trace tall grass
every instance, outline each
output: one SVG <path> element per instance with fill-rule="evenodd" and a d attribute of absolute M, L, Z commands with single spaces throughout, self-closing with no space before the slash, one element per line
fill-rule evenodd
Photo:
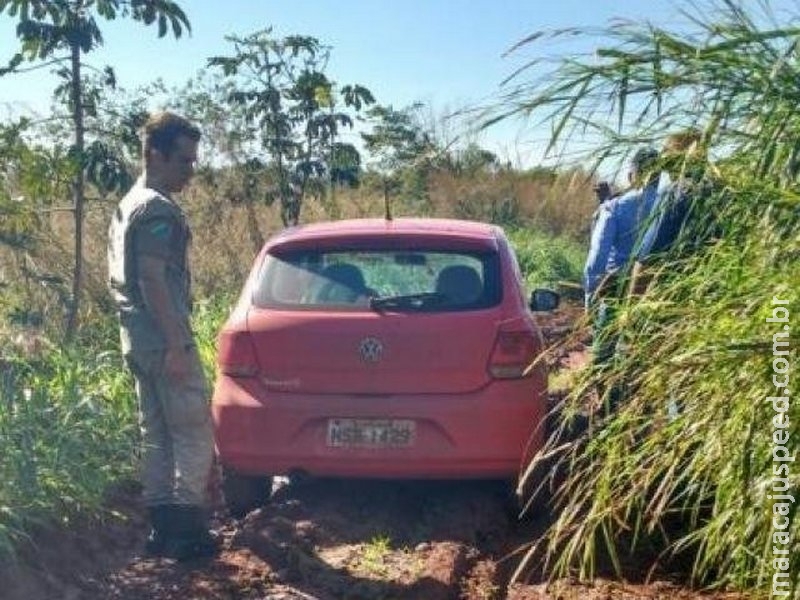
<path fill-rule="evenodd" d="M 561 172 L 546 170 L 523 172 L 507 169 L 491 173 L 459 174 L 444 172 L 432 174 L 429 189 L 432 216 L 452 217 L 491 222 L 510 227 L 529 227 L 555 235 L 580 240 L 588 237 L 588 229 L 595 203 L 592 187 L 592 177 L 583 169 L 572 169 Z"/>
<path fill-rule="evenodd" d="M 8 351 L 0 361 L 0 531 L 0 556 L 13 557 L 19 544 L 38 526 L 68 525 L 76 516 L 95 517 L 105 513 L 104 500 L 110 486 L 135 475 L 138 465 L 138 414 L 133 381 L 120 355 L 118 331 L 115 319 L 98 317 L 82 331 L 74 346 L 61 347 L 42 340 L 36 356 Z M 230 296 L 221 296 L 199 302 L 195 312 L 194 326 L 198 345 L 208 380 L 213 382 L 216 335 L 231 306 Z"/>
<path fill-rule="evenodd" d="M 238 296 L 239 289 L 231 289 L 226 292 L 198 301 L 194 307 L 192 324 L 196 343 L 203 366 L 207 381 L 212 384 L 215 377 L 217 341 L 217 335 L 228 317 Z"/>
<path fill-rule="evenodd" d="M 514 228 L 507 231 L 511 243 L 515 250 L 521 270 L 529 288 L 540 286 L 556 286 L 563 282 L 580 285 L 583 264 L 586 254 L 586 246 L 566 237 L 554 236 L 536 229 L 528 228 Z"/>
<path fill-rule="evenodd" d="M 639 142 L 658 143 L 663 134 L 690 126 L 700 127 L 712 161 L 705 175 L 712 183 L 701 198 L 690 236 L 713 224 L 714 237 L 701 247 L 677 250 L 653 267 L 654 280 L 644 297 L 619 299 L 618 331 L 623 341 L 610 374 L 587 369 L 567 401 L 564 419 L 586 406 L 594 388 L 616 382 L 624 391 L 623 404 L 608 417 L 597 411 L 587 431 L 573 440 L 554 435 L 539 460 L 555 454 L 567 478 L 555 496 L 557 518 L 529 559 L 542 550 L 551 572 L 592 578 L 604 553 L 620 571 L 624 552 L 639 555 L 659 544 L 667 549 L 653 564 L 675 552 L 689 553 L 694 581 L 716 586 L 731 586 L 757 593 L 770 587 L 774 569 L 772 435 L 774 410 L 764 399 L 776 392 L 772 377 L 774 324 L 767 323 L 773 296 L 789 301 L 791 332 L 800 306 L 800 220 L 798 84 L 800 77 L 796 23 L 800 15 L 783 15 L 780 27 L 772 22 L 768 3 L 749 4 L 756 14 L 731 1 L 703 3 L 682 13 L 688 20 L 678 33 L 643 24 L 621 23 L 602 32 L 594 58 L 568 57 L 540 79 L 523 80 L 504 99 L 498 118 L 520 111 L 552 124 L 554 150 L 592 131 L 594 146 L 586 157 L 598 163 L 634 149 Z M 800 522 L 796 502 L 787 516 L 793 595 L 800 593 Z M 789 453 L 798 454 L 800 439 L 797 373 L 790 374 Z M 791 464 L 788 493 L 800 498 L 800 469 Z M 798 350 L 793 336 L 790 363 L 796 371 Z M 529 37 L 528 45 L 546 36 L 542 34 Z"/>
<path fill-rule="evenodd" d="M 13 555 L 14 543 L 25 537 L 33 526 L 45 524 L 66 524 L 77 514 L 89 515 L 99 513 L 108 485 L 133 473 L 135 462 L 136 417 L 132 382 L 124 369 L 118 352 L 110 344 L 104 347 L 46 347 L 37 357 L 6 355 L 0 363 L 3 378 L 0 382 L 0 552 Z"/>

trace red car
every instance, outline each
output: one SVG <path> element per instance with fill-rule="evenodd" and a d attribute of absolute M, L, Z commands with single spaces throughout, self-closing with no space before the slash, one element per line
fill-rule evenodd
<path fill-rule="evenodd" d="M 370 478 L 515 479 L 526 456 L 540 447 L 546 407 L 546 373 L 543 365 L 529 367 L 542 348 L 542 338 L 529 310 L 550 310 L 559 303 L 556 293 L 537 289 L 528 301 L 514 252 L 500 226 L 444 219 L 401 218 L 394 220 L 364 219 L 322 223 L 287 230 L 270 239 L 258 255 L 239 302 L 219 336 L 218 373 L 212 407 L 218 457 L 223 469 L 223 487 L 230 511 L 238 516 L 266 501 L 272 475 L 300 474 Z"/>

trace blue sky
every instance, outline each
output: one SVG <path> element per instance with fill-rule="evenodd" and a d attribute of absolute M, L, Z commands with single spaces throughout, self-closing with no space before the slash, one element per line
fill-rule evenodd
<path fill-rule="evenodd" d="M 419 100 L 431 105 L 431 112 L 437 115 L 476 104 L 496 93 L 502 80 L 521 64 L 524 54 L 503 58 L 505 50 L 535 30 L 571 26 L 604 26 L 613 18 L 648 20 L 661 26 L 679 22 L 673 0 L 238 0 L 178 0 L 192 22 L 192 36 L 176 40 L 170 38 L 158 39 L 155 30 L 127 20 L 101 24 L 106 44 L 87 58 L 94 66 L 114 65 L 120 85 L 130 89 L 160 77 L 170 86 L 179 86 L 204 66 L 207 56 L 230 53 L 231 45 L 224 40 L 225 34 L 247 34 L 271 25 L 277 35 L 299 34 L 312 35 L 333 48 L 328 74 L 339 83 L 360 83 L 371 89 L 380 103 L 402 107 Z M 31 74 L 0 78 L 0 119 L 9 115 L 8 105 L 46 112 L 56 79 L 46 70 Z M 514 153 L 525 154 L 525 135 L 517 125 L 505 125 L 479 140 L 502 154 Z M 4 14 L 0 18 L 0 61 L 5 61 L 17 48 L 13 19 Z M 571 48 L 562 46 L 557 51 L 568 52 Z"/>

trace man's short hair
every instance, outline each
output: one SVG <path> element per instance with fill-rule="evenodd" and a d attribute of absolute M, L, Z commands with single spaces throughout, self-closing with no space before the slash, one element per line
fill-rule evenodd
<path fill-rule="evenodd" d="M 151 150 L 157 150 L 168 158 L 175 147 L 176 141 L 179 137 L 184 136 L 194 141 L 199 141 L 201 134 L 200 129 L 185 118 L 169 111 L 152 113 L 145 123 L 143 129 L 143 154 L 145 161 L 149 160 Z"/>
<path fill-rule="evenodd" d="M 637 150 L 633 156 L 630 163 L 632 169 L 636 170 L 638 173 L 653 165 L 657 161 L 659 154 L 657 150 L 651 147 L 644 147 Z"/>

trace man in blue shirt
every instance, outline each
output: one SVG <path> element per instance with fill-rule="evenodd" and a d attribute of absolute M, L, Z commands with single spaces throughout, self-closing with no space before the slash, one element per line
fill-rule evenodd
<path fill-rule="evenodd" d="M 630 178 L 633 185 L 641 185 L 600 205 L 591 235 L 590 247 L 584 270 L 584 286 L 587 308 L 592 307 L 596 295 L 604 293 L 609 286 L 608 279 L 609 275 L 618 273 L 627 266 L 633 253 L 634 247 L 641 236 L 642 223 L 647 221 L 657 196 L 659 175 L 653 168 L 659 155 L 653 148 L 641 148 L 634 156 L 631 162 Z"/>
<path fill-rule="evenodd" d="M 700 149 L 703 134 L 697 129 L 689 129 L 670 135 L 666 140 L 663 152 L 664 160 L 671 167 L 670 174 L 677 178 L 660 192 L 653 210 L 653 216 L 637 253 L 637 258 L 642 260 L 653 254 L 664 251 L 676 241 L 689 213 L 689 190 L 696 181 L 697 173 L 693 172 L 692 163 L 700 162 L 704 166 L 705 157 Z"/>
<path fill-rule="evenodd" d="M 593 360 L 596 366 L 603 369 L 607 367 L 615 352 L 618 338 L 613 329 L 614 303 L 608 296 L 622 296 L 625 291 L 620 289 L 618 276 L 626 274 L 630 269 L 635 247 L 641 238 L 644 226 L 656 201 L 660 173 L 655 169 L 658 156 L 657 151 L 651 148 L 642 148 L 636 152 L 631 161 L 629 177 L 633 187 L 628 191 L 601 204 L 598 209 L 591 236 L 590 247 L 584 270 L 585 303 L 593 318 Z M 610 411 L 621 399 L 622 391 L 616 386 L 611 388 L 606 395 L 603 385 L 598 392 Z"/>
<path fill-rule="evenodd" d="M 704 165 L 704 157 L 699 148 L 703 134 L 697 129 L 688 129 L 668 136 L 660 159 L 668 173 L 677 179 L 659 189 L 640 242 L 637 246 L 630 293 L 638 295 L 643 293 L 649 284 L 649 277 L 643 273 L 643 265 L 654 257 L 665 252 L 677 244 L 691 212 L 693 197 L 692 189 L 697 185 L 698 176 L 691 167 L 693 161 Z"/>

